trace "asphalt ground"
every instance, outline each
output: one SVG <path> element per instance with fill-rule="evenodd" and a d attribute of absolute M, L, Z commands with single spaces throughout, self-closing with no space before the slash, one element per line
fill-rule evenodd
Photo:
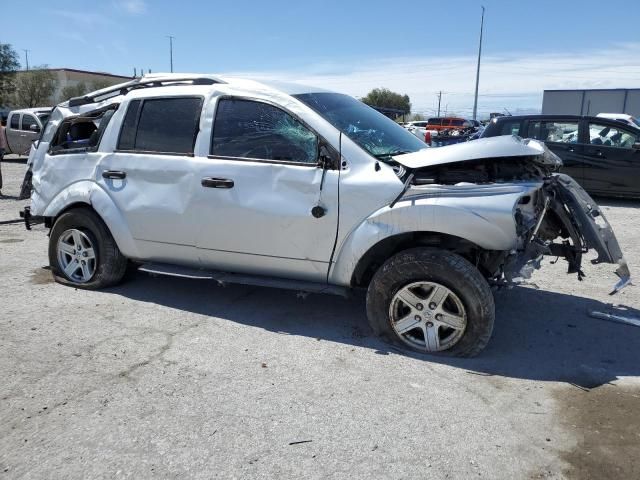
<path fill-rule="evenodd" d="M 640 328 L 590 318 L 593 310 L 640 318 L 640 289 L 631 286 L 613 298 L 608 295 L 616 279 L 611 265 L 585 265 L 586 278 L 581 282 L 566 273 L 566 263 L 546 260 L 529 285 L 496 292 L 497 316 L 494 335 L 487 349 L 475 359 L 447 359 L 407 354 L 380 342 L 368 328 L 362 294 L 349 299 L 318 295 L 301 298 L 291 291 L 243 286 L 216 287 L 212 282 L 150 276 L 140 272 L 118 287 L 92 292 L 56 285 L 47 269 L 47 231 L 41 224 L 27 232 L 21 223 L 8 223 L 28 201 L 16 201 L 25 163 L 11 160 L 1 164 L 5 185 L 0 203 L 0 478 L 427 478 L 576 478 L 640 478 Z M 599 199 L 635 274 L 640 264 L 640 202 Z"/>

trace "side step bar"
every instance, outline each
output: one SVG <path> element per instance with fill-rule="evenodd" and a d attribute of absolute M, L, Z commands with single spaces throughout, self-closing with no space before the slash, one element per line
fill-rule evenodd
<path fill-rule="evenodd" d="M 320 283 L 285 279 L 274 277 L 240 274 L 193 268 L 161 263 L 145 263 L 137 269 L 154 275 L 161 275 L 192 279 L 207 280 L 213 280 L 222 285 L 228 283 L 250 285 L 293 290 L 311 293 L 323 293 L 341 296 L 347 298 L 350 294 L 350 288 Z"/>

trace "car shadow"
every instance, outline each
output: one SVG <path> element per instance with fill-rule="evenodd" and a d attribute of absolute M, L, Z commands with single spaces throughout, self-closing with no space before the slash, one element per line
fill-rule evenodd
<path fill-rule="evenodd" d="M 592 388 L 612 381 L 621 376 L 640 376 L 638 356 L 640 349 L 640 328 L 592 318 L 588 315 L 593 310 L 640 318 L 640 310 L 615 306 L 592 299 L 523 287 L 499 291 L 495 293 L 497 314 L 494 334 L 487 348 L 477 358 L 467 359 L 418 355 L 384 343 L 371 332 L 366 319 L 364 294 L 357 293 L 349 299 L 327 295 L 310 294 L 303 299 L 293 291 L 237 285 L 218 287 L 214 282 L 164 277 L 154 277 L 138 271 L 134 280 L 107 291 L 112 294 L 265 329 L 282 334 L 303 336 L 367 348 L 383 355 L 398 354 L 429 362 L 444 364 L 463 369 L 473 374 L 545 381 L 566 382 L 582 388 Z"/>

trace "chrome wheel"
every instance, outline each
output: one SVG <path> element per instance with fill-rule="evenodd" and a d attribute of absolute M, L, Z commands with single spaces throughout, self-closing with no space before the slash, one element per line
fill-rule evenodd
<path fill-rule="evenodd" d="M 78 283 L 85 283 L 89 281 L 95 273 L 97 262 L 94 246 L 88 236 L 82 231 L 75 229 L 70 229 L 63 232 L 58 241 L 57 246 L 57 255 L 59 266 L 69 280 Z"/>
<path fill-rule="evenodd" d="M 400 289 L 391 300 L 389 314 L 392 326 L 399 338 L 410 346 L 429 352 L 443 351 L 453 347 L 462 337 L 468 324 L 465 309 L 458 296 L 448 288 L 437 283 L 424 281 L 411 283 Z"/>

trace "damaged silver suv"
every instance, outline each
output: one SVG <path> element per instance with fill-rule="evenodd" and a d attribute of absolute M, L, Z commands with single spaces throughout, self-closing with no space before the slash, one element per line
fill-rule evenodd
<path fill-rule="evenodd" d="M 79 288 L 98 289 L 118 283 L 130 265 L 158 274 L 340 294 L 359 288 L 367 289 L 366 312 L 374 331 L 389 341 L 419 352 L 472 356 L 481 351 L 491 337 L 495 312 L 491 286 L 511 284 L 529 276 L 544 254 L 566 258 L 569 272 L 582 276 L 581 258 L 590 249 L 596 249 L 598 262 L 615 263 L 620 280 L 614 292 L 630 282 L 629 271 L 612 230 L 594 201 L 569 177 L 555 173 L 562 162 L 541 143 L 508 136 L 431 149 L 405 129 L 350 96 L 311 88 L 205 75 L 155 75 L 100 90 L 57 106 L 29 159 L 34 180 L 29 214 L 41 217 L 50 228 L 49 259 L 56 281 Z"/>

